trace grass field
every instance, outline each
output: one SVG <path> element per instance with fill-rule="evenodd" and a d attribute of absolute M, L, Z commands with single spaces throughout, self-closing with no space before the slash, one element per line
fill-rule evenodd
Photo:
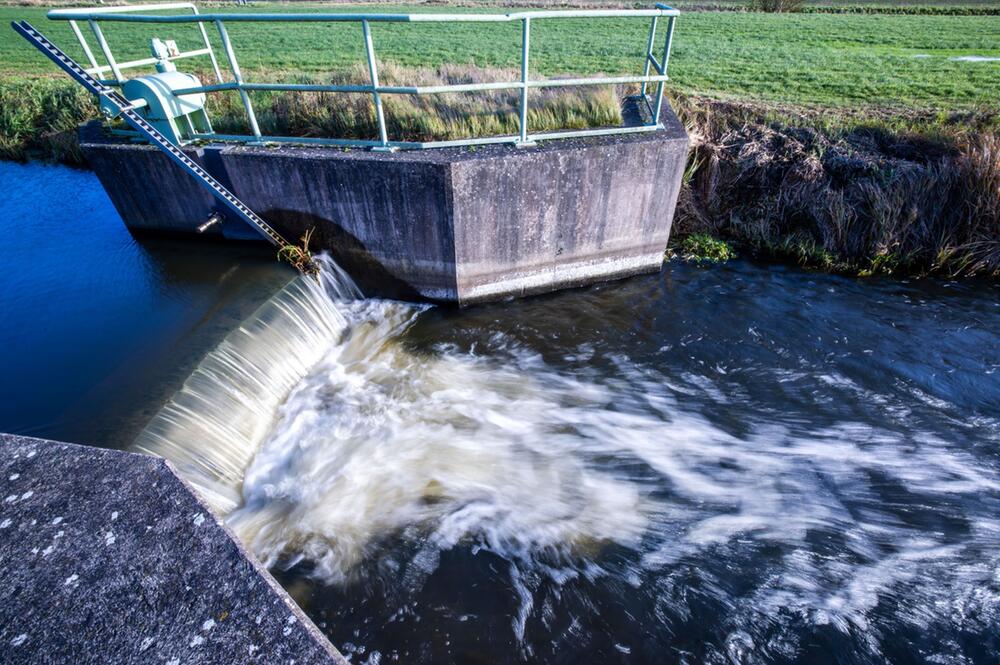
<path fill-rule="evenodd" d="M 782 103 L 860 107 L 962 109 L 995 104 L 1000 97 L 1000 62 L 961 62 L 951 58 L 971 55 L 1000 58 L 1000 19 L 994 16 L 942 16 L 736 13 L 732 12 L 687 12 L 678 21 L 671 71 L 673 89 L 724 99 L 748 99 Z M 637 72 L 641 64 L 647 26 L 644 20 L 609 19 L 598 21 L 541 21 L 532 26 L 532 70 L 542 75 Z M 234 24 L 229 28 L 242 66 L 251 76 L 255 71 L 323 73 L 363 61 L 360 28 L 356 25 L 289 24 Z M 519 26 L 502 24 L 412 25 L 375 25 L 374 40 L 381 59 L 409 66 L 435 66 L 443 62 L 507 68 L 519 66 Z M 155 34 L 193 46 L 193 26 L 133 26 L 108 24 L 106 32 L 120 59 L 146 56 L 148 37 Z M 12 30 L 0 30 L 0 77 L 54 73 L 54 67 L 26 46 Z M 0 7 L 0 20 L 27 19 L 67 47 L 75 43 L 66 23 L 48 21 L 38 7 Z M 281 5 L 256 4 L 251 11 L 350 11 L 345 6 Z M 401 11 L 400 7 L 378 4 L 371 11 Z M 247 11 L 236 7 L 225 7 L 226 12 Z"/>

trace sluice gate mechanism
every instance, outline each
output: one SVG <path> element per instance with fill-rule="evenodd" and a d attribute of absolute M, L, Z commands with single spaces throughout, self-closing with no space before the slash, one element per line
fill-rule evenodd
<path fill-rule="evenodd" d="M 189 125 L 193 124 L 192 115 L 206 125 L 208 121 L 203 109 L 204 95 L 178 96 L 165 92 L 161 86 L 169 87 L 171 82 L 178 78 L 188 85 L 193 77 L 173 71 L 164 71 L 151 76 L 130 80 L 124 84 L 123 91 L 127 94 L 132 91 L 134 102 L 97 80 L 26 21 L 12 22 L 12 28 L 84 87 L 98 97 L 102 111 L 108 117 L 122 119 L 168 156 L 237 216 L 258 230 L 270 242 L 279 248 L 292 245 L 264 220 L 191 159 L 153 123 L 165 125 L 164 129 L 174 134 L 174 140 L 179 141 L 180 132 L 176 130 L 178 118 L 183 118 Z M 141 108 L 147 109 L 151 115 L 149 121 L 137 111 Z M 200 97 L 200 103 L 192 101 L 190 97 Z"/>

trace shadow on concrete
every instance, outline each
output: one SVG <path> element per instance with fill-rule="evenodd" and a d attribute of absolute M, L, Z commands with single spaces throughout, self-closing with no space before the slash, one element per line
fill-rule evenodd
<path fill-rule="evenodd" d="M 379 263 L 362 241 L 331 219 L 298 210 L 272 209 L 262 211 L 262 216 L 288 240 L 293 242 L 302 237 L 309 229 L 314 229 L 311 244 L 312 251 L 328 251 L 341 267 L 348 272 L 365 295 L 409 301 L 428 301 L 412 285 L 396 276 Z"/>

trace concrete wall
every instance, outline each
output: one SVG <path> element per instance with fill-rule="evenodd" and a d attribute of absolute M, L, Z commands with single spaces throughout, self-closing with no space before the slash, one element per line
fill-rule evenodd
<path fill-rule="evenodd" d="M 306 229 L 315 228 L 313 249 L 328 249 L 370 295 L 471 303 L 573 286 L 660 269 L 687 155 L 688 137 L 674 115 L 665 108 L 663 131 L 613 137 L 549 141 L 531 149 L 506 146 L 379 153 L 367 151 L 289 147 L 209 146 L 191 151 L 192 156 L 289 240 L 297 239 Z M 191 232 L 220 206 L 155 148 L 109 140 L 93 125 L 82 135 L 82 147 L 127 225 L 136 230 Z M 243 223 L 230 219 L 217 231 L 230 238 L 252 237 Z"/>
<path fill-rule="evenodd" d="M 459 160 L 453 166 L 458 291 L 464 303 L 528 294 L 656 270 L 661 266 L 686 161 L 688 143 L 684 130 L 672 114 L 665 114 L 672 123 L 664 132 L 599 140 L 551 142 L 532 150 L 503 150 L 488 158 Z"/>
<path fill-rule="evenodd" d="M 107 192 L 113 204 L 130 229 L 166 232 L 195 232 L 196 227 L 207 219 L 216 206 L 215 199 L 206 191 L 195 184 L 187 173 L 172 164 L 166 156 L 152 147 L 105 140 L 99 122 L 91 122 L 81 128 L 79 138 L 88 161 Z M 203 150 L 199 149 L 185 149 L 186 154 L 204 168 Z"/>
<path fill-rule="evenodd" d="M 413 153 L 389 155 L 361 151 L 291 148 L 276 150 L 233 147 L 220 152 L 224 171 L 241 199 L 288 238 L 299 238 L 308 228 L 315 228 L 316 247 L 328 249 L 366 291 L 406 299 L 456 300 L 454 226 L 449 163 L 408 159 Z"/>
<path fill-rule="evenodd" d="M 40 663 L 254 663 L 347 664 L 345 660 L 284 591 L 164 460 L 142 455 L 0 434 L 0 664 Z"/>

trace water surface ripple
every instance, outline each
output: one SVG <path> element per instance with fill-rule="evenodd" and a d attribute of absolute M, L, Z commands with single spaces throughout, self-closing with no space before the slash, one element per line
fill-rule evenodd
<path fill-rule="evenodd" d="M 419 309 L 388 303 L 368 309 L 291 392 L 245 472 L 241 504 L 228 519 L 353 662 L 995 662 L 1000 656 L 1000 308 L 995 287 L 924 281 L 853 280 L 738 262 L 709 269 L 671 263 L 657 276 L 545 297 L 465 310 Z"/>

